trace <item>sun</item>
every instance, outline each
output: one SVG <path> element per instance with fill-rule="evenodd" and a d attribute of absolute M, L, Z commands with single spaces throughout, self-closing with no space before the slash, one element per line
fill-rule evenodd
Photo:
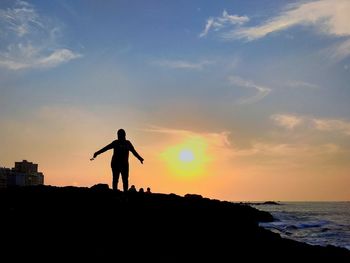
<path fill-rule="evenodd" d="M 205 173 L 205 166 L 209 159 L 207 153 L 207 141 L 203 137 L 197 136 L 188 138 L 182 142 L 175 145 L 169 147 L 161 153 L 161 157 L 165 162 L 171 173 L 177 176 L 192 177 Z"/>
<path fill-rule="evenodd" d="M 192 150 L 188 149 L 184 149 L 180 151 L 179 156 L 179 160 L 183 162 L 190 162 L 194 161 L 195 158 L 193 153 Z"/>

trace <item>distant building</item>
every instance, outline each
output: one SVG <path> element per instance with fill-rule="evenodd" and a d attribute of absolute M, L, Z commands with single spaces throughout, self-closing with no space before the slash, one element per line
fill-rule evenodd
<path fill-rule="evenodd" d="M 9 168 L 0 168 L 0 188 L 15 186 L 23 186 L 40 185 L 44 185 L 44 176 L 42 172 L 38 172 L 38 164 L 35 164 L 26 160 L 21 161 L 23 162 L 15 162 L 15 167 L 11 169 Z"/>
<path fill-rule="evenodd" d="M 32 173 L 37 173 L 38 171 L 38 164 L 35 164 L 31 162 L 26 161 L 28 160 L 24 160 L 21 162 L 15 162 L 15 167 L 13 169 L 15 172 L 31 174 Z"/>
<path fill-rule="evenodd" d="M 7 176 L 11 173 L 11 169 L 7 168 L 0 167 L 0 189 L 2 188 L 6 188 L 7 186 Z"/>

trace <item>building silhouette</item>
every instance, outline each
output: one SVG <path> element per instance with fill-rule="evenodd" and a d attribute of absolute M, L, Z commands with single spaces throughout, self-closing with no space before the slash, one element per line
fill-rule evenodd
<path fill-rule="evenodd" d="M 0 167 L 0 188 L 6 188 L 7 186 L 7 178 L 8 174 L 12 173 L 11 172 L 11 169 L 7 168 L 4 168 Z"/>
<path fill-rule="evenodd" d="M 3 188 L 17 186 L 21 186 L 44 185 L 44 176 L 42 172 L 38 172 L 38 164 L 33 163 L 26 160 L 19 162 L 15 162 L 15 167 L 11 169 L 9 168 L 0 168 L 0 188 Z"/>

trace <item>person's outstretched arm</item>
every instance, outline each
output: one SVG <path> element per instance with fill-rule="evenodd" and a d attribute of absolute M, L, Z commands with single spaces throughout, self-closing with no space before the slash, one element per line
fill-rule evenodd
<path fill-rule="evenodd" d="M 131 143 L 130 141 L 130 150 L 137 159 L 142 163 L 143 163 L 144 159 L 139 155 Z"/>
<path fill-rule="evenodd" d="M 104 147 L 98 151 L 93 154 L 93 158 L 95 158 L 100 154 L 104 152 L 113 148 L 113 142 L 108 145 Z"/>

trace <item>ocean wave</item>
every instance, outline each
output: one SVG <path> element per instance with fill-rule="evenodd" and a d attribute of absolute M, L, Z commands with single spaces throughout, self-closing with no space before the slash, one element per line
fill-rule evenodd
<path fill-rule="evenodd" d="M 293 224 L 293 226 L 299 229 L 308 228 L 319 228 L 324 226 L 330 223 L 330 222 L 324 220 L 320 220 L 320 221 L 301 222 L 302 223 Z"/>
<path fill-rule="evenodd" d="M 266 211 L 270 212 L 275 219 L 275 221 L 258 224 L 262 227 L 271 231 L 279 234 L 283 237 L 292 239 L 313 245 L 317 245 L 324 246 L 331 245 L 345 248 L 350 250 L 350 207 L 348 203 L 294 203 L 289 203 L 282 207 L 266 207 Z"/>

